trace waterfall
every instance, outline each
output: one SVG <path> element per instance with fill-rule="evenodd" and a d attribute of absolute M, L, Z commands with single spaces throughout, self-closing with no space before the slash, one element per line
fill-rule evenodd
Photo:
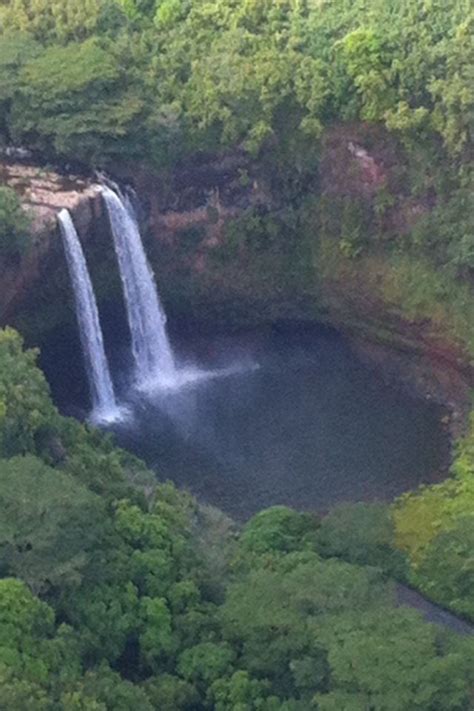
<path fill-rule="evenodd" d="M 89 383 L 93 407 L 93 418 L 100 420 L 112 420 L 120 413 L 116 402 L 111 378 L 106 357 L 96 301 L 82 247 L 70 214 L 68 210 L 64 209 L 59 213 L 58 218 L 74 295 L 76 315 Z"/>
<path fill-rule="evenodd" d="M 160 302 L 154 277 L 143 247 L 137 220 L 130 202 L 127 198 L 117 195 L 112 189 L 103 186 L 103 195 L 109 216 L 125 299 L 128 321 L 131 335 L 137 385 L 143 387 L 152 384 L 164 387 L 174 387 L 177 382 L 177 372 L 171 347 L 166 330 L 166 317 Z"/>

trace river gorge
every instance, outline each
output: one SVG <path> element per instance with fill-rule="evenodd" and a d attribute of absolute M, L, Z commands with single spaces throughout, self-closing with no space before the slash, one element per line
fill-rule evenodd
<path fill-rule="evenodd" d="M 92 274 L 104 273 L 96 254 L 101 254 L 117 285 L 120 270 L 124 291 L 100 303 L 101 319 L 118 402 L 112 394 L 104 357 L 91 342 L 102 339 L 97 315 L 92 317 L 90 336 L 79 335 L 74 320 L 67 319 L 41 336 L 41 364 L 49 380 L 56 401 L 64 412 L 88 418 L 91 408 L 91 392 L 97 419 L 112 431 L 118 443 L 140 456 L 164 479 L 168 478 L 237 518 L 244 519 L 263 508 L 277 503 L 323 512 L 344 501 L 388 500 L 421 484 L 440 480 L 449 462 L 449 429 L 463 410 L 462 371 L 448 378 L 433 358 L 399 346 L 395 335 L 393 348 L 348 331 L 345 335 L 317 322 L 318 307 L 312 320 L 307 305 L 298 313 L 299 296 L 283 285 L 284 298 L 279 304 L 274 295 L 269 302 L 279 318 L 269 322 L 269 314 L 260 314 L 261 298 L 238 304 L 239 314 L 225 329 L 208 301 L 201 316 L 194 302 L 190 313 L 173 312 L 168 325 L 157 299 L 156 285 L 150 280 L 135 215 L 128 216 L 112 189 L 92 186 L 93 209 L 87 221 L 76 216 Z M 163 273 L 157 248 L 149 249 L 158 277 Z M 64 255 L 54 247 L 55 266 L 64 276 Z M 91 365 L 91 358 L 103 362 L 99 376 Z M 169 260 L 169 248 L 163 240 L 163 261 Z M 114 240 L 119 263 L 110 257 Z M 76 300 L 76 312 L 83 315 L 85 306 Z M 74 265 L 70 274 L 76 282 Z M 138 198 L 137 209 L 144 213 Z M 112 221 L 108 227 L 107 210 Z"/>

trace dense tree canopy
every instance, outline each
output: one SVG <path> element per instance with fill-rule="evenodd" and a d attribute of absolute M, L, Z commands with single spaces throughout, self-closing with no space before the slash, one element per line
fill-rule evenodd
<path fill-rule="evenodd" d="M 347 257 L 355 257 L 403 235 L 403 249 L 414 255 L 424 254 L 456 275 L 471 270 L 474 262 L 472 240 L 472 189 L 474 18 L 470 0 L 438 2 L 401 0 L 338 0 L 334 2 L 239 0 L 111 0 L 51 3 L 27 0 L 4 1 L 0 6 L 0 142 L 28 145 L 45 161 L 71 160 L 103 168 L 133 158 L 161 172 L 200 152 L 217 154 L 237 149 L 259 160 L 260 169 L 281 201 L 297 215 L 295 233 L 301 234 L 305 224 L 301 203 L 313 199 L 310 233 L 327 234 Z M 376 196 L 341 195 L 326 203 L 314 194 L 324 176 L 320 159 L 326 135 L 341 124 L 364 126 L 369 145 L 376 134 L 393 147 L 398 163 L 394 179 L 384 179 Z M 416 199 L 417 220 L 402 219 L 407 194 Z M 275 231 L 287 236 L 291 227 L 281 214 Z M 261 233 L 268 234 L 266 221 L 259 216 Z M 259 245 L 258 227 L 252 230 L 254 243 Z"/>
<path fill-rule="evenodd" d="M 190 150 L 204 144 L 217 149 L 240 142 L 255 152 L 270 142 L 291 140 L 295 131 L 309 142 L 318 140 L 324 127 L 334 119 L 381 121 L 409 142 L 414 132 L 441 137 L 448 150 L 458 155 L 472 140 L 474 98 L 472 92 L 473 41 L 472 24 L 474 20 L 469 0 L 440 3 L 396 1 L 318 3 L 283 0 L 277 2 L 222 0 L 192 2 L 117 0 L 46 3 L 21 0 L 2 4 L 4 83 L 12 88 L 12 77 L 18 77 L 5 130 L 18 141 L 32 141 L 45 150 L 102 161 L 110 151 L 115 154 L 138 149 L 160 165 L 163 144 L 180 136 Z M 137 139 L 134 123 L 138 115 L 142 131 Z M 95 145 L 87 142 L 89 132 L 97 133 Z M 73 100 L 79 89 L 84 110 Z M 36 126 L 25 112 L 25 107 L 39 120 Z M 19 55 L 19 41 L 28 48 Z M 83 146 L 75 137 L 83 135 Z"/>
<path fill-rule="evenodd" d="M 238 537 L 212 509 L 202 509 L 192 498 L 169 485 L 157 485 L 147 499 L 140 490 L 145 471 L 93 431 L 62 418 L 51 404 L 45 382 L 34 363 L 34 353 L 22 351 L 20 339 L 10 330 L 0 337 L 0 362 L 11 362 L 10 371 L 21 375 L 23 402 L 33 402 L 37 413 L 21 436 L 21 456 L 10 448 L 10 434 L 25 417 L 17 399 L 9 401 L 19 384 L 5 380 L 3 397 L 8 415 L 0 421 L 0 432 L 6 445 L 0 460 L 0 676 L 2 707 L 9 711 L 31 708 L 48 711 L 86 709 L 106 711 L 199 709 L 285 711 L 304 709 L 364 709 L 403 711 L 407 708 L 429 711 L 470 709 L 474 647 L 471 639 L 460 640 L 423 621 L 417 613 L 394 607 L 393 593 L 382 569 L 392 570 L 391 550 L 394 530 L 383 507 L 342 509 L 321 525 L 315 517 L 278 507 L 262 512 L 246 524 Z M 450 583 L 468 592 L 469 581 L 445 569 L 446 583 L 439 595 L 450 595 Z M 60 440 L 61 457 L 52 458 L 45 433 Z M 456 538 L 441 541 L 424 565 L 442 553 Z M 367 520 L 372 528 L 373 539 L 362 531 Z"/>

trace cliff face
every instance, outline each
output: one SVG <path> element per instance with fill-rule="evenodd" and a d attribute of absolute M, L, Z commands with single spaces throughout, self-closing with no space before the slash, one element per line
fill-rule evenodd
<path fill-rule="evenodd" d="M 57 226 L 57 214 L 63 207 L 70 211 L 81 239 L 87 242 L 97 231 L 97 227 L 102 218 L 103 209 L 98 186 L 91 181 L 80 177 L 61 175 L 52 171 L 21 163 L 0 163 L 0 182 L 9 186 L 19 194 L 25 210 L 31 218 L 30 243 L 24 255 L 17 261 L 0 264 L 2 287 L 0 291 L 0 323 L 19 325 L 24 313 L 31 311 L 34 318 L 39 306 L 52 306 L 55 300 L 54 285 L 63 281 L 65 266 L 60 237 Z M 58 301 L 62 298 L 58 292 Z"/>
<path fill-rule="evenodd" d="M 311 187 L 317 200 L 335 201 L 345 198 L 373 208 L 376 201 L 389 197 L 383 210 L 377 213 L 381 231 L 396 249 L 376 250 L 346 255 L 340 246 L 309 213 L 296 227 L 288 219 L 283 199 L 271 189 L 271 178 L 239 155 L 230 156 L 224 161 L 203 163 L 174 174 L 166 186 L 145 172 L 133 178 L 144 205 L 149 231 L 147 247 L 166 303 L 172 315 L 192 316 L 204 324 L 244 325 L 283 320 L 319 320 L 333 325 L 346 334 L 364 358 L 384 366 L 385 372 L 405 379 L 410 389 L 413 385 L 457 411 L 460 419 L 470 406 L 469 390 L 473 382 L 474 344 L 474 297 L 467 284 L 463 297 L 463 312 L 437 294 L 424 298 L 424 281 L 438 283 L 439 276 L 428 264 L 417 264 L 411 256 L 404 261 L 397 258 L 396 241 L 402 238 L 434 204 L 436 198 L 410 196 L 400 175 L 398 148 L 385 132 L 347 125 L 335 127 L 324 139 L 319 172 Z M 257 234 L 261 228 L 260 215 L 282 216 L 283 239 L 273 241 L 268 229 L 258 249 L 246 244 L 245 231 Z"/>
<path fill-rule="evenodd" d="M 295 223 L 285 197 L 275 189 L 272 178 L 243 154 L 236 152 L 224 157 L 195 160 L 163 178 L 138 165 L 116 165 L 116 178 L 132 184 L 139 196 L 147 251 L 158 279 L 160 292 L 171 318 L 192 318 L 211 328 L 224 324 L 227 328 L 283 320 L 320 320 L 334 325 L 349 336 L 361 353 L 398 377 L 409 360 L 408 384 L 415 380 L 428 394 L 461 410 L 468 408 L 474 337 L 468 321 L 453 329 L 453 313 L 442 305 L 409 304 L 407 277 L 381 253 L 345 254 L 308 210 L 301 221 Z M 85 248 L 99 300 L 113 300 L 120 296 L 120 285 L 108 226 L 98 189 L 92 181 L 60 175 L 25 166 L 3 166 L 4 180 L 21 193 L 25 206 L 34 214 L 33 246 L 20 265 L 2 274 L 1 319 L 27 331 L 34 343 L 37 333 L 59 324 L 72 315 L 67 273 L 54 218 L 61 207 L 71 209 Z M 319 174 L 308 178 L 308 193 L 317 200 L 336 201 L 342 197 L 372 206 L 384 190 L 393 197 L 380 218 L 382 230 L 391 235 L 406 233 L 431 205 L 408 195 L 399 183 L 396 145 L 383 133 L 359 125 L 335 127 L 324 139 Z"/>
<path fill-rule="evenodd" d="M 56 226 L 56 214 L 61 208 L 66 208 L 75 214 L 78 230 L 87 230 L 94 215 L 93 210 L 99 188 L 89 180 L 74 176 L 65 176 L 46 169 L 20 163 L 0 163 L 0 181 L 14 189 L 20 196 L 25 209 L 30 215 L 32 219 L 32 233 L 34 238 L 46 234 L 50 234 Z"/>

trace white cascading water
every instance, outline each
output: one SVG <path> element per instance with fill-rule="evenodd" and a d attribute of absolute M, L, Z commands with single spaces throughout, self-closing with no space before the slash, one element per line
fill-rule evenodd
<path fill-rule="evenodd" d="M 136 384 L 140 387 L 154 386 L 165 387 L 175 387 L 179 379 L 171 347 L 166 330 L 166 317 L 160 302 L 154 277 L 143 247 L 137 220 L 130 201 L 118 195 L 108 187 L 103 186 L 103 195 L 109 216 L 125 299 L 135 365 L 135 374 Z"/>
<path fill-rule="evenodd" d="M 92 418 L 98 420 L 108 420 L 115 419 L 119 413 L 104 347 L 103 339 L 95 296 L 86 262 L 80 241 L 70 214 L 68 210 L 62 209 L 57 217 L 59 223 L 75 300 L 76 314 L 89 383 L 93 407 Z"/>

